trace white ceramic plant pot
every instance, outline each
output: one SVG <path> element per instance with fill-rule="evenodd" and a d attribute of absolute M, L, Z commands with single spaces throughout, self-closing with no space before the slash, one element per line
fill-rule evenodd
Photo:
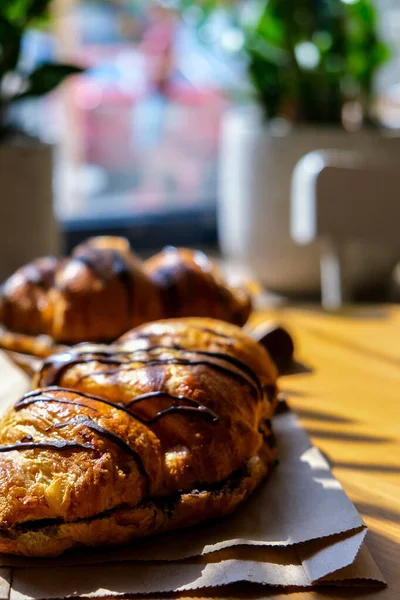
<path fill-rule="evenodd" d="M 269 288 L 280 293 L 302 295 L 315 294 L 320 291 L 320 276 L 319 253 L 317 245 L 299 246 L 294 243 L 290 235 L 290 201 L 292 172 L 300 158 L 313 150 L 332 149 L 354 150 L 367 158 L 378 159 L 387 164 L 400 158 L 400 138 L 386 138 L 377 132 L 364 130 L 356 133 L 347 133 L 341 128 L 324 128 L 302 127 L 279 129 L 264 124 L 259 111 L 255 107 L 228 112 L 222 127 L 218 213 L 218 229 L 221 248 L 224 255 L 244 263 Z M 381 247 L 369 247 L 355 244 L 350 248 L 349 275 L 353 286 L 357 287 L 388 277 L 396 259 L 391 252 Z"/>
<path fill-rule="evenodd" d="M 33 142 L 31 140 L 0 145 L 0 283 L 16 269 L 28 261 L 36 257 L 59 252 L 59 237 L 53 210 L 52 163 L 52 150 L 51 146 Z"/>

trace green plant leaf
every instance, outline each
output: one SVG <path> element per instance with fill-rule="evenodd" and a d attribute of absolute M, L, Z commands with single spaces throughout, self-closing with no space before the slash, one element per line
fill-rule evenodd
<path fill-rule="evenodd" d="M 47 14 L 51 0 L 32 0 L 30 6 L 27 11 L 27 20 L 36 19 L 43 19 Z"/>
<path fill-rule="evenodd" d="M 2 0 L 0 10 L 2 15 L 10 21 L 17 24 L 25 21 L 25 16 L 28 8 L 32 0 Z"/>
<path fill-rule="evenodd" d="M 285 26 L 284 22 L 265 12 L 259 23 L 257 29 L 258 33 L 262 35 L 268 41 L 273 44 L 283 46 L 285 41 Z"/>
<path fill-rule="evenodd" d="M 5 73 L 14 69 L 18 62 L 19 57 L 22 33 L 20 29 L 5 18 L 0 16 L 0 73 Z"/>
<path fill-rule="evenodd" d="M 321 53 L 325 53 L 329 51 L 332 47 L 333 43 L 332 36 L 328 31 L 316 31 L 312 37 L 312 41 L 318 48 Z"/>
<path fill-rule="evenodd" d="M 29 87 L 27 91 L 14 98 L 15 101 L 23 98 L 43 96 L 53 90 L 66 78 L 72 75 L 82 73 L 84 69 L 68 64 L 58 64 L 44 63 L 29 75 L 28 82 Z"/>
<path fill-rule="evenodd" d="M 357 77 L 362 77 L 364 73 L 368 70 L 370 57 L 366 53 L 362 52 L 354 52 L 349 55 L 348 60 L 348 65 L 350 73 Z"/>
<path fill-rule="evenodd" d="M 319 123 L 340 123 L 342 105 L 349 98 L 361 99 L 367 113 L 371 105 L 374 78 L 379 68 L 391 56 L 388 47 L 381 41 L 377 25 L 378 13 L 376 0 L 358 0 L 354 3 L 341 0 L 231 0 L 175 0 L 183 6 L 196 5 L 201 8 L 202 24 L 211 18 L 214 10 L 229 10 L 231 15 L 237 10 L 236 27 L 242 27 L 245 34 L 245 50 L 248 60 L 248 70 L 260 102 L 269 118 L 281 114 L 288 114 L 290 118 Z M 295 48 L 302 42 L 313 42 L 319 50 L 322 59 L 313 71 L 300 68 L 296 59 Z M 240 19 L 240 6 L 257 3 L 256 17 L 246 23 L 246 19 Z"/>
<path fill-rule="evenodd" d="M 288 64 L 289 58 L 287 51 L 281 48 L 276 46 L 262 36 L 258 35 L 255 35 L 247 41 L 246 49 L 253 54 L 258 54 L 265 61 L 266 67 L 270 64 L 278 65 L 283 68 Z"/>
<path fill-rule="evenodd" d="M 377 41 L 373 48 L 370 56 L 372 64 L 377 67 L 383 64 L 388 61 L 391 57 L 391 52 L 388 46 L 384 42 Z"/>
<path fill-rule="evenodd" d="M 0 15 L 7 19 L 14 24 L 22 28 L 32 24 L 35 25 L 37 21 L 45 20 L 48 14 L 49 7 L 52 0 L 0 0 Z"/>
<path fill-rule="evenodd" d="M 376 10 L 368 0 L 364 0 L 354 5 L 349 6 L 358 13 L 358 18 L 364 22 L 368 26 L 375 28 L 376 24 Z"/>

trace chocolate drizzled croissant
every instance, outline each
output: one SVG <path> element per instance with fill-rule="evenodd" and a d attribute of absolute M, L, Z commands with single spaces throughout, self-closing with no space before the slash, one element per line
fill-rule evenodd
<path fill-rule="evenodd" d="M 0 291 L 0 346 L 13 351 L 45 356 L 57 349 L 57 344 L 73 344 L 85 341 L 98 342 L 110 342 L 134 326 L 162 318 L 178 316 L 208 316 L 242 325 L 247 320 L 251 308 L 250 299 L 244 291 L 228 287 L 215 267 L 203 253 L 182 249 L 169 249 L 142 263 L 131 250 L 126 239 L 114 237 L 99 237 L 90 239 L 76 248 L 70 257 L 64 259 L 50 258 L 39 259 L 21 268 L 4 283 Z"/>
<path fill-rule="evenodd" d="M 251 311 L 251 301 L 249 295 L 245 289 L 229 287 L 224 281 L 222 275 L 217 267 L 203 252 L 187 249 L 179 249 L 172 247 L 167 247 L 163 251 L 146 261 L 144 266 L 151 279 L 160 292 L 164 318 L 189 317 L 193 316 L 208 317 L 227 321 L 242 326 L 247 320 Z"/>
<path fill-rule="evenodd" d="M 235 509 L 257 486 L 274 465 L 276 453 L 270 422 L 277 400 L 276 371 L 266 351 L 236 326 L 208 319 L 178 319 L 156 322 L 133 330 L 112 346 L 83 344 L 48 358 L 36 378 L 33 390 L 17 401 L 0 422 L 0 551 L 36 556 L 55 555 L 74 546 L 107 545 L 127 542 L 135 538 L 223 516 Z"/>

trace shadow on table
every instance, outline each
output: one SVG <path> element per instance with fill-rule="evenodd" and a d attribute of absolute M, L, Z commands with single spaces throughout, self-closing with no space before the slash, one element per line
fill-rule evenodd
<path fill-rule="evenodd" d="M 355 420 L 329 413 L 301 408 L 296 408 L 295 412 L 298 417 L 309 420 L 333 423 L 344 424 L 354 423 Z M 296 395 L 291 392 L 288 393 L 291 395 Z"/>
<path fill-rule="evenodd" d="M 331 586 L 313 586 L 312 588 L 294 587 L 277 587 L 279 586 L 267 587 L 259 584 L 249 583 L 239 583 L 209 590 L 204 590 L 177 595 L 171 594 L 171 598 L 200 598 L 203 600 L 217 598 L 223 600 L 262 600 L 265 598 L 272 598 L 277 600 L 286 597 L 290 598 L 294 596 L 299 599 L 314 598 L 356 599 L 361 598 L 376 597 L 377 590 L 385 587 L 381 584 L 372 584 L 369 582 L 364 582 L 367 587 Z"/>
<path fill-rule="evenodd" d="M 393 474 L 400 473 L 400 467 L 388 465 L 384 465 L 364 463 L 352 463 L 342 462 L 338 462 L 332 463 L 332 467 L 337 468 L 355 470 L 372 472 Z"/>
<path fill-rule="evenodd" d="M 391 438 L 384 437 L 380 436 L 376 436 L 365 434 L 361 434 L 349 433 L 341 431 L 340 432 L 334 431 L 328 431 L 310 428 L 307 427 L 307 432 L 312 438 L 334 440 L 342 441 L 347 442 L 360 442 L 383 443 L 387 443 L 392 441 Z"/>
<path fill-rule="evenodd" d="M 296 375 L 305 374 L 310 374 L 314 372 L 314 368 L 309 364 L 302 362 L 303 361 L 294 360 L 290 368 L 280 373 L 280 376 L 284 377 L 288 377 Z"/>
<path fill-rule="evenodd" d="M 400 522 L 400 511 L 395 508 L 388 509 L 385 507 L 380 507 L 368 502 L 360 501 L 356 503 L 357 508 L 362 516 L 369 516 L 377 518 L 384 519 L 391 521 L 394 523 L 399 524 Z"/>
<path fill-rule="evenodd" d="M 334 462 L 331 458 L 325 451 L 318 448 L 321 453 L 324 457 L 328 463 L 331 469 L 335 468 L 340 469 L 356 470 L 360 471 L 381 473 L 394 474 L 400 473 L 400 466 L 392 465 L 385 465 L 369 463 L 359 463 L 338 461 Z M 365 507 L 372 507 L 373 505 L 365 503 L 364 504 Z M 398 515 L 400 519 L 400 511 Z"/>

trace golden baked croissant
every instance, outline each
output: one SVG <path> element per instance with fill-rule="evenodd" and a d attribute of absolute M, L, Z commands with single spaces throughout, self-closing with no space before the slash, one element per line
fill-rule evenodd
<path fill-rule="evenodd" d="M 190 317 L 194 316 L 203 317 L 209 317 L 226 321 L 242 326 L 247 320 L 251 311 L 251 301 L 248 292 L 242 288 L 231 288 L 224 281 L 221 273 L 214 263 L 201 251 L 171 247 L 167 247 L 160 253 L 152 257 L 144 263 L 145 269 L 154 283 L 160 291 L 163 310 L 163 318 Z"/>
<path fill-rule="evenodd" d="M 0 291 L 0 346 L 5 349 L 44 357 L 60 349 L 60 344 L 74 344 L 82 342 L 109 342 L 139 324 L 173 316 L 209 316 L 242 325 L 248 318 L 251 306 L 247 293 L 226 286 L 217 270 L 203 253 L 186 250 L 176 250 L 164 252 L 143 263 L 133 254 L 126 239 L 114 237 L 96 237 L 75 248 L 71 257 L 61 260 L 54 257 L 39 259 L 21 268 L 4 283 Z"/>
<path fill-rule="evenodd" d="M 123 544 L 135 538 L 194 524 L 209 518 L 218 518 L 234 510 L 261 482 L 275 462 L 275 445 L 269 422 L 277 401 L 275 368 L 265 350 L 236 326 L 209 319 L 179 319 L 156 322 L 133 330 L 112 346 L 79 345 L 62 354 L 48 358 L 36 378 L 34 390 L 22 397 L 0 422 L 0 551 L 34 556 L 55 555 L 75 546 Z"/>

